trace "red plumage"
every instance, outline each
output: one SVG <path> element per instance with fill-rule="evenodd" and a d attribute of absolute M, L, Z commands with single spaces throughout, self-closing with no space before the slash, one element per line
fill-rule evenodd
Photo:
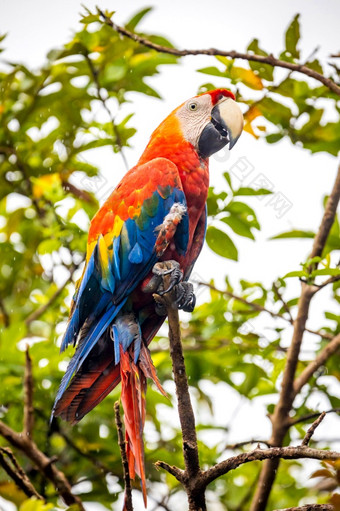
<path fill-rule="evenodd" d="M 158 380 L 147 346 L 157 332 L 165 318 L 157 315 L 152 295 L 144 292 L 152 276 L 152 268 L 156 261 L 176 260 L 179 264 L 186 281 L 203 245 L 206 226 L 206 202 L 209 184 L 208 158 L 201 154 L 192 141 L 184 136 L 185 127 L 181 116 L 185 103 L 169 115 L 153 133 L 147 146 L 137 165 L 128 172 L 114 191 L 92 220 L 89 235 L 86 265 L 81 280 L 77 285 L 76 294 L 62 348 L 71 342 L 79 344 L 64 378 L 57 396 L 53 413 L 73 423 L 77 422 L 94 407 L 121 381 L 122 385 L 121 396 L 124 414 L 130 475 L 133 479 L 136 472 L 141 479 L 145 505 L 146 497 L 143 439 L 142 435 L 145 418 L 146 379 L 151 377 L 160 390 L 164 392 Z M 166 231 L 162 239 L 157 237 L 156 227 L 161 224 L 174 203 L 181 203 L 185 208 L 187 216 L 181 220 L 177 218 Z M 234 94 L 224 89 L 217 89 L 206 94 L 203 100 L 197 99 L 212 109 L 226 98 L 234 99 Z M 215 128 L 216 138 L 222 135 Z"/>

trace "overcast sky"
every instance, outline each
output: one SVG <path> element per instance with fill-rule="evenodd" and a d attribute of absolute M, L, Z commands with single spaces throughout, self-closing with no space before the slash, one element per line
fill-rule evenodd
<path fill-rule="evenodd" d="M 274 190 L 283 193 L 291 205 L 287 213 L 280 218 L 271 206 L 254 198 L 248 202 L 256 209 L 263 228 L 256 244 L 246 239 L 237 239 L 240 255 L 238 263 L 221 259 L 205 248 L 195 270 L 205 281 L 213 276 L 220 280 L 227 273 L 235 284 L 239 278 L 264 281 L 269 285 L 278 276 L 297 268 L 310 249 L 310 241 L 267 242 L 269 236 L 296 227 L 315 230 L 320 221 L 322 213 L 321 197 L 330 191 L 335 176 L 337 160 L 323 152 L 312 156 L 308 151 L 294 147 L 286 140 L 271 146 L 244 133 L 226 161 L 219 155 L 211 161 L 211 184 L 221 186 L 221 174 L 244 156 L 254 169 L 254 175 L 263 174 L 273 184 Z M 325 57 L 340 50 L 339 30 L 340 4 L 339 0 L 288 0 L 277 2 L 267 0 L 245 1 L 210 0 L 205 2 L 176 0 L 168 1 L 85 1 L 86 7 L 93 8 L 97 3 L 102 9 L 116 10 L 116 21 L 122 24 L 136 11 L 146 6 L 155 5 L 154 11 L 145 18 L 140 26 L 142 30 L 165 35 L 178 47 L 195 48 L 215 47 L 227 50 L 244 50 L 252 38 L 257 37 L 262 47 L 275 54 L 283 50 L 283 33 L 296 13 L 301 13 L 302 37 L 302 58 L 307 58 L 316 47 L 320 47 L 319 55 Z M 82 9 L 79 0 L 0 0 L 0 33 L 9 33 L 5 43 L 7 49 L 1 58 L 13 61 L 19 61 L 34 67 L 42 64 L 49 49 L 61 46 L 70 38 L 73 31 L 79 28 L 79 13 Z M 208 80 L 206 76 L 196 73 L 194 69 L 215 64 L 212 57 L 189 57 L 182 60 L 181 66 L 170 66 L 163 68 L 161 75 L 150 80 L 150 84 L 157 89 L 164 98 L 164 102 L 136 94 L 131 96 L 134 102 L 130 110 L 137 112 L 131 123 L 139 130 L 132 142 L 134 147 L 126 153 L 131 166 L 136 162 L 153 129 L 173 108 L 196 93 L 198 86 Z M 102 171 L 114 186 L 125 172 L 121 159 L 105 149 L 96 157 Z M 325 307 L 326 292 L 314 306 L 310 327 L 317 326 L 317 321 Z M 239 428 L 249 411 L 249 407 L 234 424 L 230 441 L 239 440 Z M 254 437 L 257 422 L 262 437 L 270 430 L 262 428 L 263 422 L 253 412 Z M 213 82 L 220 86 L 226 85 L 221 79 Z M 324 433 L 320 425 L 320 436 Z"/>

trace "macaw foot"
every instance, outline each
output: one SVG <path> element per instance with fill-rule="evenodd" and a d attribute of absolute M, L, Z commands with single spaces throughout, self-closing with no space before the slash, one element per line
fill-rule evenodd
<path fill-rule="evenodd" d="M 173 289 L 174 301 L 178 308 L 190 313 L 194 310 L 196 299 L 193 289 L 193 284 L 186 282 L 182 282 L 183 274 L 177 261 L 170 260 L 156 263 L 152 269 L 153 276 L 150 281 L 144 289 L 144 292 L 149 292 L 156 293 L 161 296 L 162 296 Z M 166 309 L 164 305 L 156 301 L 156 313 L 161 316 L 166 315 Z M 169 277 L 166 290 L 164 284 L 164 277 L 169 275 Z"/>

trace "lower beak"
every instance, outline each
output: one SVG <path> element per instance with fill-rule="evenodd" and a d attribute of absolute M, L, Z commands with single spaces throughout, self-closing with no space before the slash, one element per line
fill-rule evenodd
<path fill-rule="evenodd" d="M 198 148 L 200 155 L 204 158 L 206 158 L 218 151 L 228 144 L 230 150 L 235 145 L 242 132 L 243 126 L 243 116 L 241 111 L 236 102 L 232 98 L 228 98 L 217 104 L 212 110 L 210 122 L 206 125 L 201 134 L 199 141 Z"/>

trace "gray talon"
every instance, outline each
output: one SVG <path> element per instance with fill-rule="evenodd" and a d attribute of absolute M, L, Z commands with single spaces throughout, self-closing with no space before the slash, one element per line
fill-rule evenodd
<path fill-rule="evenodd" d="M 193 284 L 186 282 L 182 282 L 183 274 L 177 261 L 171 260 L 156 263 L 152 270 L 153 276 L 143 291 L 148 292 L 156 293 L 161 296 L 174 289 L 175 302 L 178 309 L 182 309 L 186 312 L 193 312 L 196 302 L 196 298 L 193 289 Z M 156 301 L 156 313 L 160 316 L 166 316 L 166 307 Z M 164 290 L 164 282 L 163 277 L 170 274 L 170 283 L 168 288 Z"/>
<path fill-rule="evenodd" d="M 186 312 L 193 312 L 196 302 L 196 297 L 194 293 L 193 286 L 191 283 L 185 282 L 177 284 L 175 289 L 176 299 L 176 303 L 178 307 Z"/>
<path fill-rule="evenodd" d="M 178 262 L 173 260 L 158 262 L 154 266 L 152 271 L 155 277 L 162 278 L 157 290 L 157 293 L 161 296 L 173 289 L 177 284 L 181 282 L 183 275 Z M 165 290 L 164 288 L 163 279 L 164 275 L 171 275 L 170 283 L 169 287 Z M 150 282 L 152 281 L 153 277 Z"/>

